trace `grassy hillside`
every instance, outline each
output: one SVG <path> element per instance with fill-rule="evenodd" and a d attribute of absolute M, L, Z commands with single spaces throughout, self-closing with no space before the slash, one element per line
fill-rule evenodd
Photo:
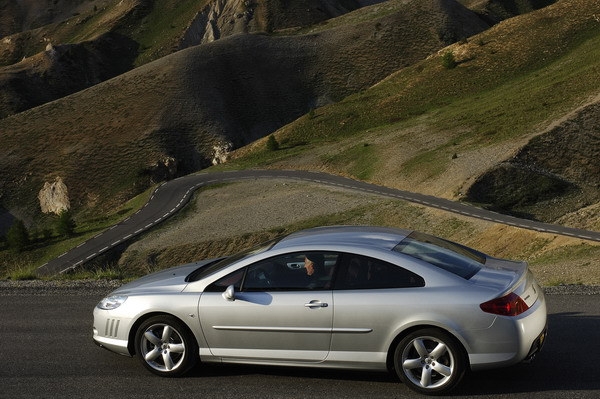
<path fill-rule="evenodd" d="M 163 1 L 159 3 L 149 0 L 103 1 L 98 0 L 84 4 L 78 1 L 54 2 L 54 6 L 47 9 L 40 9 L 33 5 L 22 4 L 6 11 L 15 15 L 15 20 L 22 16 L 24 26 L 41 24 L 43 20 L 49 22 L 36 28 L 14 33 L 4 38 L 0 43 L 0 75 L 0 118 L 29 109 L 95 85 L 138 66 L 178 50 L 180 40 L 193 17 L 208 1 L 189 0 L 185 1 Z M 27 14 L 21 16 L 18 11 Z"/>
<path fill-rule="evenodd" d="M 517 193 L 501 210 L 590 229 L 600 228 L 597 138 L 600 127 L 598 78 L 600 74 L 600 4 L 593 0 L 564 1 L 502 22 L 487 30 L 482 20 L 455 2 L 417 1 L 392 1 L 366 8 L 308 27 L 281 31 L 274 35 L 239 35 L 163 57 L 106 82 L 67 97 L 0 120 L 0 170 L 1 201 L 6 210 L 39 230 L 50 223 L 38 211 L 37 194 L 43 183 L 60 175 L 67 185 L 79 223 L 107 215 L 124 214 L 113 210 L 164 177 L 155 172 L 166 158 L 174 158 L 178 175 L 209 165 L 216 146 L 249 144 L 235 151 L 223 168 L 269 167 L 319 169 L 396 187 L 457 199 L 469 199 L 496 208 L 507 190 Z M 493 178 L 506 164 L 523 165 L 521 179 Z M 558 245 L 550 238 L 544 245 L 526 250 L 528 258 L 551 255 Z M 543 179 L 548 177 L 569 183 L 569 190 L 559 190 Z M 267 149 L 265 136 L 272 133 L 280 145 L 277 151 Z M 359 222 L 361 217 L 340 219 L 334 215 L 322 223 Z M 587 247 L 577 255 L 586 262 L 597 253 Z M 464 226 L 445 237 L 464 239 Z M 497 230 L 482 235 L 497 243 L 500 234 Z M 472 188 L 481 184 L 488 197 L 480 198 Z M 509 235 L 513 238 L 537 242 L 537 238 Z M 576 154 L 576 162 L 560 162 Z M 487 10 L 498 2 L 485 2 Z M 531 5 L 538 2 L 513 2 Z"/>
<path fill-rule="evenodd" d="M 564 120 L 568 121 L 585 114 L 588 122 L 570 136 L 570 141 L 592 146 L 596 143 L 600 116 L 596 107 L 599 91 L 596 83 L 600 73 L 600 24 L 594 15 L 600 13 L 600 5 L 594 1 L 558 2 L 542 10 L 507 20 L 482 33 L 448 47 L 424 61 L 402 70 L 369 89 L 349 97 L 338 103 L 326 106 L 280 129 L 275 135 L 283 150 L 271 154 L 261 141 L 237 152 L 237 166 L 270 164 L 276 167 L 318 167 L 393 186 L 460 199 L 479 175 L 512 156 L 534 136 L 542 134 Z M 597 152 L 580 152 L 580 162 L 571 166 L 590 178 L 578 179 L 572 174 L 563 178 L 596 192 L 596 198 L 580 203 L 581 208 L 597 201 L 598 185 Z M 559 144 L 543 149 L 543 158 L 556 160 L 565 156 Z M 442 60 L 446 53 L 452 54 L 458 66 L 451 69 L 444 67 Z M 574 205 L 563 210 L 563 214 L 576 209 Z"/>
<path fill-rule="evenodd" d="M 23 20 L 22 31 L 15 27 L 12 32 L 6 28 L 8 34 L 0 46 L 1 64 L 8 65 L 44 51 L 47 44 L 74 44 L 92 40 L 107 33 L 119 34 L 139 44 L 141 51 L 132 53 L 148 61 L 170 53 L 194 15 L 207 4 L 209 0 L 162 1 L 158 4 L 152 0 L 105 0 L 75 1 L 55 1 L 52 7 L 39 7 L 39 2 L 12 7 L 10 1 L 5 10 L 7 16 L 12 16 L 12 20 Z M 145 63 L 141 59 L 138 64 Z"/>
<path fill-rule="evenodd" d="M 218 1 L 214 0 L 157 1 L 151 0 L 60 0 L 49 2 L 6 0 L 0 6 L 0 118 L 20 112 L 92 86 L 133 68 L 158 59 L 181 49 L 241 33 L 262 32 L 287 34 L 328 29 L 332 26 L 355 25 L 358 18 L 364 22 L 374 19 L 373 13 L 398 11 L 397 1 L 388 2 L 384 7 L 372 7 L 371 11 L 331 23 L 331 18 L 346 14 L 366 4 L 378 3 L 384 0 L 363 2 L 348 0 L 321 1 L 241 0 Z M 460 0 L 490 24 L 548 4 L 555 0 L 521 0 L 514 2 L 480 1 Z M 427 10 L 437 3 L 451 13 L 457 4 L 426 1 L 412 3 L 408 8 L 419 7 L 424 11 L 422 15 L 437 18 Z M 455 32 L 438 30 L 443 41 L 456 40 Z M 431 25 L 434 31 L 436 23 L 416 24 L 403 20 L 415 28 Z M 458 23 L 451 14 L 448 18 L 449 24 Z M 417 44 L 411 37 L 405 43 Z M 385 32 L 374 32 L 379 36 Z"/>
<path fill-rule="evenodd" d="M 0 167 L 7 172 L 0 177 L 3 189 L 2 202 L 7 209 L 32 224 L 38 218 L 37 193 L 45 182 L 60 176 L 68 187 L 72 205 L 76 212 L 102 213 L 130 198 L 156 181 L 153 169 L 167 158 L 175 158 L 178 174 L 188 173 L 209 165 L 216 146 L 243 145 L 267 134 L 317 107 L 343 98 L 354 91 L 365 89 L 406 65 L 411 65 L 456 39 L 486 28 L 476 16 L 457 4 L 452 7 L 441 7 L 439 1 L 396 2 L 385 4 L 386 13 L 376 12 L 379 6 L 357 11 L 363 18 L 354 17 L 354 22 L 332 27 L 322 32 L 289 36 L 239 35 L 184 50 L 145 65 L 113 79 L 67 97 L 0 120 Z"/>

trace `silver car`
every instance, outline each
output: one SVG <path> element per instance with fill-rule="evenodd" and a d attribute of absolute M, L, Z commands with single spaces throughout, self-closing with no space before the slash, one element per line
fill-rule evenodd
<path fill-rule="evenodd" d="M 99 302 L 94 311 L 93 339 L 101 346 L 124 355 L 137 355 L 146 369 L 159 376 L 180 376 L 200 361 L 209 362 L 344 368 L 393 371 L 410 389 L 427 394 L 447 393 L 459 383 L 467 371 L 506 366 L 531 359 L 542 347 L 546 334 L 547 311 L 543 292 L 525 263 L 497 259 L 461 245 L 418 232 L 376 227 L 336 226 L 304 230 L 234 256 L 188 264 L 149 275 L 121 287 Z"/>

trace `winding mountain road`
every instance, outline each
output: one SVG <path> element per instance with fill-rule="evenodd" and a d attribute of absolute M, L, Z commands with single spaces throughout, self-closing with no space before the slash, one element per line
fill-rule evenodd
<path fill-rule="evenodd" d="M 467 216 L 521 228 L 595 241 L 600 241 L 600 232 L 583 230 L 523 219 L 486 210 L 462 203 L 411 192 L 380 186 L 326 173 L 288 170 L 245 170 L 216 173 L 200 173 L 188 175 L 165 183 L 158 187 L 144 207 L 130 217 L 60 256 L 41 266 L 37 270 L 38 275 L 43 276 L 58 274 L 71 270 L 142 233 L 173 215 L 187 203 L 195 190 L 201 187 L 224 182 L 258 179 L 290 179 L 312 182 L 395 198 Z"/>

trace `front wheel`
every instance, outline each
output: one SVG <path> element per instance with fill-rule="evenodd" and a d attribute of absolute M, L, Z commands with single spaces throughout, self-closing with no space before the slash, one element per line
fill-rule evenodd
<path fill-rule="evenodd" d="M 198 347 L 195 339 L 184 324 L 172 316 L 165 315 L 150 318 L 141 324 L 137 331 L 135 339 L 136 351 L 141 362 L 152 373 L 165 377 L 176 377 L 183 374 L 196 364 L 198 357 Z"/>
<path fill-rule="evenodd" d="M 400 379 L 411 389 L 417 392 L 430 395 L 438 395 L 447 393 L 457 386 L 463 378 L 467 368 L 466 356 L 462 347 L 454 338 L 447 333 L 436 329 L 422 329 L 410 333 L 400 341 L 395 350 L 394 359 L 395 370 Z"/>

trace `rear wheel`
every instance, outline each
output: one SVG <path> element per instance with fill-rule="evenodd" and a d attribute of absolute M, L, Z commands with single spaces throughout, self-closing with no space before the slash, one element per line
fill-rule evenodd
<path fill-rule="evenodd" d="M 141 362 L 152 373 L 165 377 L 176 377 L 183 374 L 196 364 L 198 357 L 198 346 L 193 336 L 184 324 L 174 317 L 168 315 L 151 317 L 139 326 L 135 338 L 136 352 Z"/>
<path fill-rule="evenodd" d="M 396 347 L 394 358 L 395 371 L 401 380 L 411 389 L 417 392 L 431 395 L 447 393 L 457 386 L 463 378 L 467 368 L 466 356 L 462 347 L 452 336 L 441 330 L 428 328 L 415 331 L 403 338 Z"/>

